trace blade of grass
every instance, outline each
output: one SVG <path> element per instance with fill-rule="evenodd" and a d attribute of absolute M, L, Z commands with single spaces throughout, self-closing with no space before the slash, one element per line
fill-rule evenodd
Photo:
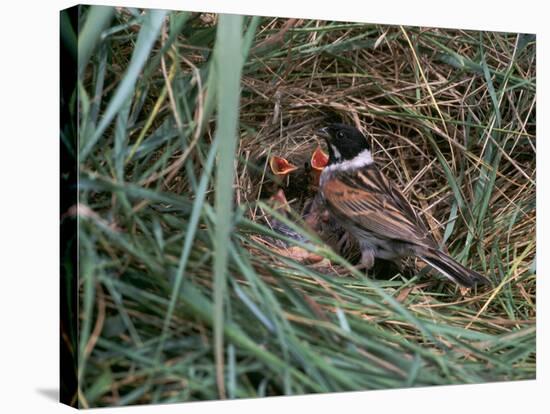
<path fill-rule="evenodd" d="M 78 39 L 78 73 L 80 78 L 92 54 L 100 39 L 102 33 L 108 26 L 113 16 L 114 16 L 115 8 L 111 6 L 91 6 L 82 29 L 79 34 Z"/>
<path fill-rule="evenodd" d="M 217 382 L 220 398 L 226 399 L 224 379 L 223 331 L 224 317 L 223 303 L 225 290 L 228 253 L 233 212 L 233 183 L 235 154 L 237 146 L 237 132 L 239 112 L 240 82 L 243 62 L 242 54 L 242 30 L 243 16 L 221 14 L 219 19 L 215 53 L 215 62 L 217 69 L 218 87 L 218 96 L 217 107 L 218 115 L 215 138 L 219 144 L 218 151 L 219 162 L 217 168 L 215 194 L 216 221 L 214 251 L 214 334 L 216 369 Z"/>

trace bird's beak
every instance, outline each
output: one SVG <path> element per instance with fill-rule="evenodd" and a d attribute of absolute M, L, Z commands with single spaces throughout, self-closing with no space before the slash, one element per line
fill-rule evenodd
<path fill-rule="evenodd" d="M 317 146 L 317 147 L 313 153 L 310 162 L 312 169 L 320 171 L 322 171 L 327 164 L 328 164 L 329 156 L 324 152 L 320 146 Z"/>
<path fill-rule="evenodd" d="M 329 156 L 322 150 L 320 146 L 317 146 L 316 150 L 314 151 L 310 160 L 310 164 L 312 169 L 313 181 L 315 186 L 319 185 L 320 176 L 323 170 L 327 165 L 329 160 Z"/>
<path fill-rule="evenodd" d="M 272 171 L 276 176 L 283 177 L 296 170 L 299 167 L 297 167 L 284 158 L 276 156 L 272 156 L 269 161 L 270 167 Z"/>
<path fill-rule="evenodd" d="M 330 138 L 329 128 L 328 127 L 325 127 L 320 129 L 315 133 L 320 137 L 326 139 L 324 140 L 329 140 Z"/>

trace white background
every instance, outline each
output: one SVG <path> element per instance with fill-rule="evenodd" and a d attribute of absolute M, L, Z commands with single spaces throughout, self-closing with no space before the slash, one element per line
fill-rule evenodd
<path fill-rule="evenodd" d="M 73 410 L 58 403 L 58 253 L 59 181 L 57 176 L 59 159 L 58 110 L 58 11 L 75 3 L 59 0 L 35 1 L 8 0 L 3 2 L 0 17 L 0 325 L 0 413 L 64 413 Z M 532 413 L 549 412 L 543 401 L 549 406 L 547 305 L 546 261 L 549 228 L 544 209 L 548 196 L 548 146 L 543 135 L 543 123 L 548 117 L 548 84 L 547 79 L 549 47 L 548 11 L 544 10 L 544 1 L 463 0 L 450 2 L 409 0 L 374 2 L 340 0 L 331 2 L 287 0 L 218 2 L 214 1 L 162 0 L 137 1 L 117 0 L 90 3 L 204 11 L 228 12 L 274 16 L 319 18 L 384 23 L 537 33 L 537 97 L 538 205 L 538 256 L 537 380 L 512 383 L 438 387 L 410 390 L 377 391 L 294 397 L 283 397 L 232 402 L 210 402 L 117 409 L 101 409 L 100 413 L 202 413 L 223 411 L 245 413 L 293 411 L 324 413 L 344 412 L 468 413 L 486 412 L 511 413 Z"/>

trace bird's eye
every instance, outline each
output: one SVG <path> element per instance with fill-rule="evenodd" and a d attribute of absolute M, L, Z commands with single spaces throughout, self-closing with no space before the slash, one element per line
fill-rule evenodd
<path fill-rule="evenodd" d="M 340 138 L 344 138 L 344 133 L 342 131 L 338 131 L 337 133 L 337 137 Z"/>

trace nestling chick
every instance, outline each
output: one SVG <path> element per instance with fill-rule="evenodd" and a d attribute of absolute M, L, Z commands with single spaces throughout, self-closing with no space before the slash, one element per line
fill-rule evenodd
<path fill-rule="evenodd" d="M 291 160 L 281 156 L 273 155 L 268 158 L 261 157 L 254 162 L 249 164 L 248 171 L 253 185 L 252 198 L 268 199 L 276 194 L 279 189 L 283 189 L 287 199 L 297 211 L 301 211 L 306 200 L 312 196 L 311 178 L 310 175 L 311 168 L 309 162 L 305 162 L 305 158 Z"/>
<path fill-rule="evenodd" d="M 324 258 L 315 254 L 300 246 L 294 246 L 282 240 L 269 237 L 268 240 L 273 244 L 274 248 L 279 253 L 285 256 L 304 263 L 315 263 L 320 262 Z M 306 244 L 311 242 L 301 233 L 296 231 L 286 224 L 274 217 L 269 215 L 264 218 L 268 226 L 278 233 L 284 236 Z M 282 189 L 280 189 L 268 200 L 268 204 L 276 211 L 287 218 L 291 219 L 291 209 Z"/>

